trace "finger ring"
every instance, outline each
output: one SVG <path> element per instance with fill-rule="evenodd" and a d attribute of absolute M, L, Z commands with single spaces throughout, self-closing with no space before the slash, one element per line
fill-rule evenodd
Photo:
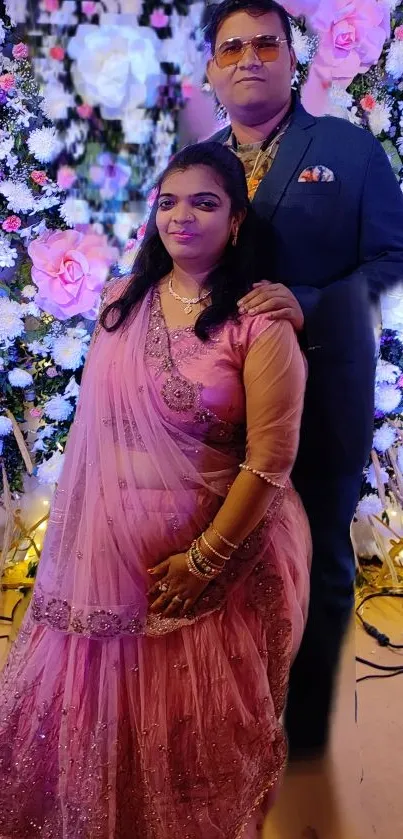
<path fill-rule="evenodd" d="M 160 583 L 159 586 L 159 590 L 162 592 L 167 592 L 169 587 L 167 583 Z"/>
<path fill-rule="evenodd" d="M 172 598 L 172 602 L 182 603 L 184 599 L 178 596 L 175 596 Z"/>

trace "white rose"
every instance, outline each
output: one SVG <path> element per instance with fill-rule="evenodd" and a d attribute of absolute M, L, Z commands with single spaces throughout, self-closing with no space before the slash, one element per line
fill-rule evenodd
<path fill-rule="evenodd" d="M 124 15 L 108 15 L 103 18 L 105 22 L 98 26 L 91 24 L 81 24 L 68 45 L 69 56 L 73 59 L 72 74 L 75 88 L 85 102 L 94 106 L 99 105 L 104 119 L 121 119 L 129 103 L 134 106 L 144 104 L 148 96 L 153 93 L 152 86 L 157 86 L 161 73 L 158 57 L 159 41 L 154 31 L 147 27 L 138 27 L 136 16 Z"/>
<path fill-rule="evenodd" d="M 11 420 L 7 417 L 1 414 L 0 419 L 0 437 L 2 437 L 6 436 L 12 432 L 13 428 L 13 426 Z"/>

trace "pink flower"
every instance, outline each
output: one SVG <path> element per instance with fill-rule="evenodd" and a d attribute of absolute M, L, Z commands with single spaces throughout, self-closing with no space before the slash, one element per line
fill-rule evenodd
<path fill-rule="evenodd" d="M 151 26 L 157 29 L 164 28 L 169 24 L 169 17 L 162 8 L 159 8 L 154 11 L 150 18 Z"/>
<path fill-rule="evenodd" d="M 394 37 L 398 40 L 403 40 L 403 25 L 401 25 L 397 27 L 394 32 Z"/>
<path fill-rule="evenodd" d="M 89 105 L 85 103 L 84 103 L 80 105 L 76 108 L 78 115 L 83 119 L 88 119 L 92 116 L 93 110 L 93 108 Z"/>
<path fill-rule="evenodd" d="M 46 374 L 49 378 L 53 378 L 57 376 L 58 374 L 58 373 L 55 367 L 50 367 L 46 369 Z"/>
<path fill-rule="evenodd" d="M 15 60 L 23 60 L 28 58 L 29 54 L 29 50 L 27 45 L 22 42 L 20 42 L 14 46 L 13 45 L 12 54 Z"/>
<path fill-rule="evenodd" d="M 181 88 L 184 99 L 191 99 L 193 95 L 194 90 L 194 86 L 190 80 L 184 80 L 182 83 Z"/>
<path fill-rule="evenodd" d="M 7 92 L 11 90 L 15 87 L 16 83 L 15 76 L 11 73 L 6 73 L 0 76 L 0 89 Z"/>
<path fill-rule="evenodd" d="M 42 411 L 40 408 L 36 407 L 30 409 L 29 413 L 31 417 L 36 418 L 41 418 L 42 416 Z"/>
<path fill-rule="evenodd" d="M 82 5 L 82 12 L 89 18 L 91 18 L 96 12 L 97 8 L 97 4 L 91 0 L 83 0 Z"/>
<path fill-rule="evenodd" d="M 48 231 L 28 245 L 28 253 L 32 261 L 31 278 L 39 290 L 34 300 L 40 308 L 63 321 L 80 314 L 91 319 L 96 319 L 99 295 L 109 272 L 110 266 L 118 259 L 118 251 L 110 246 L 106 236 L 95 233 L 90 230 L 84 232 L 69 230 Z"/>
<path fill-rule="evenodd" d="M 50 12 L 57 11 L 59 8 L 59 0 L 43 0 L 43 3 L 45 11 Z"/>
<path fill-rule="evenodd" d="M 376 100 L 374 96 L 371 94 L 366 94 L 361 98 L 360 103 L 361 107 L 366 111 L 369 112 L 373 110 L 376 104 Z"/>
<path fill-rule="evenodd" d="M 137 244 L 135 239 L 128 239 L 124 247 L 124 252 L 130 252 L 134 249 L 136 248 L 136 244 Z"/>
<path fill-rule="evenodd" d="M 319 48 L 312 65 L 323 80 L 336 82 L 344 87 L 348 86 L 357 74 L 366 72 L 372 65 L 376 64 L 380 56 L 385 42 L 390 32 L 390 15 L 385 5 L 375 0 L 328 0 L 320 4 L 310 19 L 311 26 L 320 36 Z"/>
<path fill-rule="evenodd" d="M 49 50 L 49 55 L 55 60 L 59 61 L 63 61 L 65 56 L 65 50 L 60 45 L 56 45 Z"/>
<path fill-rule="evenodd" d="M 61 189 L 66 190 L 70 189 L 77 179 L 77 175 L 74 169 L 66 165 L 62 165 L 58 170 L 57 175 L 57 184 Z"/>
<path fill-rule="evenodd" d="M 146 224 L 144 224 L 140 226 L 137 231 L 137 241 L 140 242 L 144 239 L 145 234 L 146 230 Z"/>
<path fill-rule="evenodd" d="M 45 172 L 40 170 L 34 170 L 30 175 L 31 179 L 37 184 L 41 186 L 45 185 L 48 181 L 48 180 L 47 176 Z"/>
<path fill-rule="evenodd" d="M 2 224 L 2 229 L 5 231 L 10 233 L 19 230 L 21 226 L 21 220 L 17 215 L 12 215 L 6 218 Z"/>

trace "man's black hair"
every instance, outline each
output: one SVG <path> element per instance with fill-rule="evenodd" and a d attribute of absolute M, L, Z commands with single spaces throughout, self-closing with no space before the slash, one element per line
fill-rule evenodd
<path fill-rule="evenodd" d="M 205 41 L 213 54 L 215 49 L 218 30 L 224 20 L 230 15 L 236 12 L 245 11 L 252 16 L 260 16 L 269 13 L 274 13 L 280 18 L 289 47 L 292 47 L 292 33 L 290 19 L 284 7 L 274 0 L 223 0 L 219 3 L 210 3 L 205 9 L 203 17 L 203 26 Z"/>

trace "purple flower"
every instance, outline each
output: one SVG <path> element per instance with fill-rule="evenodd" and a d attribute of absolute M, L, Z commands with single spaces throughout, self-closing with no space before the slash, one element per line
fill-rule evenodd
<path fill-rule="evenodd" d="M 131 168 L 129 164 L 117 159 L 110 152 L 105 152 L 98 156 L 96 164 L 90 167 L 89 175 L 92 182 L 100 188 L 100 196 L 105 199 L 110 199 L 116 196 L 122 188 L 124 188 L 130 179 L 131 172 Z"/>
<path fill-rule="evenodd" d="M 6 103 L 7 99 L 7 93 L 3 90 L 0 89 L 0 105 L 4 105 Z"/>

